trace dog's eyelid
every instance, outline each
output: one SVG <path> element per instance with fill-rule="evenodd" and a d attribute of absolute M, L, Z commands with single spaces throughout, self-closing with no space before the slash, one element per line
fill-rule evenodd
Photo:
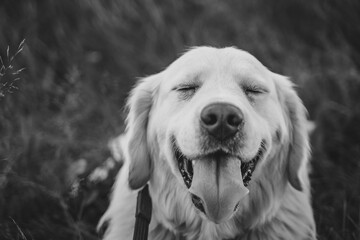
<path fill-rule="evenodd" d="M 182 83 L 172 88 L 172 91 L 175 91 L 180 99 L 183 100 L 187 100 L 191 99 L 192 96 L 197 92 L 200 87 L 200 85 L 195 83 Z"/>
<path fill-rule="evenodd" d="M 195 90 L 197 90 L 200 86 L 198 84 L 192 83 L 184 83 L 186 84 L 181 84 L 176 86 L 172 88 L 172 90 L 179 91 Z"/>
<path fill-rule="evenodd" d="M 251 84 L 243 86 L 243 88 L 246 94 L 264 94 L 269 93 L 269 92 L 268 88 L 267 88 L 263 86 L 255 85 L 249 85 Z"/>

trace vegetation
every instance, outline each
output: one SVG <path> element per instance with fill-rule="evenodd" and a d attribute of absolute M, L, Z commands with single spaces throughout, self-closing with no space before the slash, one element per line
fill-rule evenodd
<path fill-rule="evenodd" d="M 312 135 L 313 165 L 312 178 L 314 211 L 320 240 L 360 239 L 360 41 L 360 2 L 355 0 L 302 1 L 298 0 L 246 0 L 242 1 L 186 0 L 150 1 L 130 0 L 115 1 L 77 0 L 20 1 L 2 0 L 0 4 L 0 54 L 3 67 L 10 71 L 0 77 L 0 239 L 99 239 L 95 230 L 96 223 L 107 206 L 107 198 L 114 175 L 104 182 L 92 183 L 86 180 L 90 172 L 108 158 L 107 144 L 110 139 L 123 131 L 123 113 L 122 108 L 127 93 L 137 78 L 157 72 L 164 68 L 189 46 L 200 45 L 223 46 L 236 46 L 250 52 L 272 70 L 290 76 L 298 85 L 298 91 L 309 111 L 309 116 L 317 125 Z M 15 55 L 10 68 L 9 60 Z M 13 83 L 11 88 L 5 82 Z"/>

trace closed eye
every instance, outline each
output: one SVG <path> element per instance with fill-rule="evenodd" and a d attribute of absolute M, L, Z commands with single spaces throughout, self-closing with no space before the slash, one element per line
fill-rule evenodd
<path fill-rule="evenodd" d="M 199 86 L 192 85 L 188 85 L 190 86 L 181 86 L 177 88 L 176 87 L 176 91 L 194 91 L 194 90 L 196 91 L 198 87 Z"/>
<path fill-rule="evenodd" d="M 253 85 L 255 86 L 249 85 L 251 86 L 245 86 L 244 89 L 245 94 L 249 97 L 253 97 L 258 96 L 264 94 L 268 92 L 268 90 L 262 87 L 257 86 Z"/>
<path fill-rule="evenodd" d="M 199 86 L 194 84 L 182 84 L 173 88 L 173 90 L 177 92 L 179 96 L 182 100 L 187 100 L 191 98 L 196 92 L 199 88 Z"/>
<path fill-rule="evenodd" d="M 264 92 L 258 89 L 252 89 L 250 88 L 245 90 L 246 94 L 255 94 L 255 95 L 263 93 Z"/>

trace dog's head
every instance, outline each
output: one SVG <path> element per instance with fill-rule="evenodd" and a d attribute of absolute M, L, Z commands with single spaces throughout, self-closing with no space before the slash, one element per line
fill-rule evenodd
<path fill-rule="evenodd" d="M 213 222 L 218 223 L 228 220 L 251 196 L 252 191 L 256 192 L 258 184 L 264 181 L 285 186 L 288 182 L 296 189 L 301 191 L 304 184 L 302 173 L 307 159 L 308 145 L 305 110 L 300 100 L 293 89 L 291 83 L 284 77 L 271 72 L 249 53 L 233 48 L 218 49 L 206 47 L 200 47 L 189 51 L 160 73 L 141 80 L 132 92 L 128 102 L 129 112 L 127 122 L 128 146 L 130 161 L 129 184 L 131 188 L 136 189 L 144 185 L 152 177 L 152 170 L 158 161 L 169 166 L 178 183 L 187 190 L 195 208 Z"/>

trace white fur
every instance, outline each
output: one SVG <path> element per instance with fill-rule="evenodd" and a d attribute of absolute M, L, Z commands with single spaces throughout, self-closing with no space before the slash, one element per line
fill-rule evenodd
<path fill-rule="evenodd" d="M 309 146 L 305 108 L 293 89 L 291 82 L 284 77 L 271 72 L 252 56 L 246 52 L 232 48 L 217 49 L 206 47 L 200 47 L 189 51 L 160 73 L 144 79 L 134 88 L 128 102 L 129 114 L 126 133 L 120 137 L 120 148 L 124 157 L 124 164 L 118 175 L 114 188 L 110 205 L 100 222 L 100 227 L 106 220 L 109 224 L 104 237 L 105 240 L 132 239 L 134 227 L 137 190 L 148 182 L 153 205 L 153 212 L 149 232 L 149 239 L 303 239 L 316 239 L 316 232 L 310 200 L 310 189 L 308 175 Z M 174 137 L 182 152 L 189 158 L 204 154 L 200 147 L 206 137 L 200 130 L 198 122 L 199 112 L 206 105 L 215 102 L 225 102 L 236 106 L 243 111 L 245 123 L 242 137 L 239 141 L 241 159 L 251 159 L 256 153 L 263 138 L 268 143 L 268 151 L 258 164 L 248 187 L 249 193 L 241 202 L 238 210 L 231 219 L 217 224 L 211 221 L 193 206 L 188 189 L 184 184 L 172 152 L 172 137 Z M 184 99 L 175 88 L 180 83 L 191 81 L 201 87 L 188 99 Z M 263 86 L 268 92 L 250 97 L 244 93 L 243 88 L 250 84 Z"/>

